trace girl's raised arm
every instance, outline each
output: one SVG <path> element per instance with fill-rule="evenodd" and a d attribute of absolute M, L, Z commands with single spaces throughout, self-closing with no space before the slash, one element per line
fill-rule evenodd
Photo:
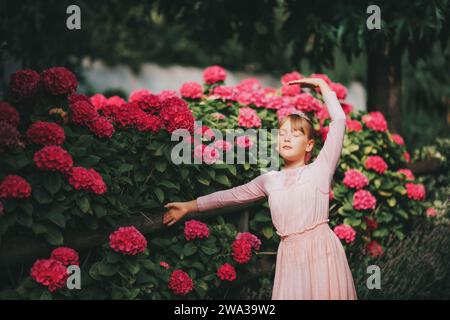
<path fill-rule="evenodd" d="M 335 170 L 341 154 L 345 134 L 346 122 L 346 116 L 338 100 L 334 91 L 328 90 L 329 91 L 322 92 L 326 107 L 330 116 L 331 120 L 326 140 L 315 161 L 319 167 L 324 168 L 327 172 L 331 181 L 331 179 Z"/>

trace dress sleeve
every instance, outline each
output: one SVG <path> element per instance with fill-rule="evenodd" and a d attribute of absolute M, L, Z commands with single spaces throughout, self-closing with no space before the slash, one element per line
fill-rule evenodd
<path fill-rule="evenodd" d="M 327 91 L 323 96 L 328 112 L 330 115 L 331 120 L 326 140 L 315 161 L 320 169 L 325 171 L 330 179 L 332 178 L 341 154 L 346 126 L 346 116 L 338 99 L 337 99 L 335 91 Z"/>
<path fill-rule="evenodd" d="M 214 192 L 208 195 L 197 197 L 197 204 L 199 211 L 205 211 L 222 207 L 243 204 L 258 200 L 267 196 L 267 194 L 264 183 L 267 172 L 257 177 L 245 184 L 225 190 Z"/>

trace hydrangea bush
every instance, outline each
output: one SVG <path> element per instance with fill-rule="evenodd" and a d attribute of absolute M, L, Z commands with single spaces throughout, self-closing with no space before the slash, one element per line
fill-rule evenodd
<path fill-rule="evenodd" d="M 271 224 L 267 201 L 251 208 L 250 232 L 239 233 L 234 225 L 219 216 L 213 224 L 190 219 L 161 234 L 144 237 L 136 226 L 120 227 L 119 222 L 134 216 L 162 212 L 164 204 L 170 201 L 186 201 L 211 192 L 245 183 L 259 174 L 259 166 L 246 163 L 231 165 L 217 162 L 221 155 L 240 148 L 248 151 L 256 142 L 244 134 L 237 137 L 234 145 L 215 137 L 215 130 L 259 128 L 275 128 L 278 121 L 295 109 L 314 115 L 314 125 L 320 138 L 316 145 L 316 155 L 326 137 L 330 120 L 319 91 L 308 91 L 298 85 L 286 86 L 286 82 L 303 77 L 299 72 L 288 73 L 281 78 L 281 89 L 265 87 L 256 79 L 245 79 L 235 86 L 225 86 L 226 71 L 219 66 L 212 66 L 204 70 L 204 83 L 187 82 L 177 92 L 166 90 L 156 94 L 144 89 L 133 92 L 127 100 L 117 96 L 108 97 L 98 94 L 89 97 L 75 92 L 78 84 L 75 74 L 63 67 L 50 68 L 39 73 L 32 70 L 22 70 L 12 74 L 8 95 L 0 104 L 0 235 L 2 243 L 18 235 L 46 242 L 56 249 L 48 257 L 42 257 L 32 265 L 25 265 L 31 272 L 18 283 L 5 284 L 3 292 L 25 298 L 86 298 L 141 299 L 222 297 L 220 289 L 251 271 L 258 250 L 275 248 L 279 240 Z M 330 211 L 332 227 L 347 249 L 374 257 L 383 253 L 383 240 L 391 233 L 402 239 L 412 218 L 424 217 L 429 205 L 426 200 L 426 190 L 408 169 L 409 155 L 402 137 L 389 132 L 383 114 L 377 113 L 352 113 L 352 106 L 345 102 L 347 88 L 322 74 L 313 74 L 326 80 L 340 99 L 348 118 L 343 150 L 330 193 Z M 89 255 L 64 246 L 64 234 L 72 232 L 113 228 L 108 241 Z M 171 141 L 171 135 L 178 128 L 202 134 L 201 141 L 190 138 L 190 144 L 201 143 L 192 150 L 192 157 L 203 159 L 204 164 L 188 164 L 176 165 L 171 162 L 171 151 L 176 142 Z M 81 265 L 82 290 L 68 290 L 65 286 L 68 264 Z M 198 128 L 194 122 L 197 118 L 204 124 Z"/>

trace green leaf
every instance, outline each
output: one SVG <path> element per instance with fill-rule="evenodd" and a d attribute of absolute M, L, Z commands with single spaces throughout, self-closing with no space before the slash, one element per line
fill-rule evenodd
<path fill-rule="evenodd" d="M 204 185 L 209 186 L 210 184 L 210 180 L 200 176 L 196 176 L 197 181 Z"/>
<path fill-rule="evenodd" d="M 44 236 L 46 239 L 51 245 L 58 246 L 63 244 L 63 237 L 61 232 L 58 228 L 48 225 L 47 228 L 46 232 L 44 235 Z"/>
<path fill-rule="evenodd" d="M 38 202 L 41 204 L 46 204 L 51 203 L 53 199 L 52 198 L 48 193 L 47 191 L 40 187 L 38 187 L 33 189 L 33 196 L 36 200 Z"/>
<path fill-rule="evenodd" d="M 135 260 L 133 260 L 127 259 L 125 262 L 125 266 L 126 268 L 130 273 L 134 275 L 138 273 L 140 269 L 140 267 L 139 263 Z"/>
<path fill-rule="evenodd" d="M 126 164 L 122 164 L 119 168 L 118 171 L 121 173 L 123 173 L 131 171 L 133 169 L 133 165 L 125 163 Z"/>
<path fill-rule="evenodd" d="M 109 264 L 104 261 L 101 261 L 97 267 L 98 274 L 100 275 L 109 277 L 114 275 L 117 271 L 118 269 L 117 265 L 115 265 Z"/>
<path fill-rule="evenodd" d="M 155 163 L 155 167 L 157 171 L 162 172 L 166 171 L 167 167 L 167 162 L 159 161 Z"/>
<path fill-rule="evenodd" d="M 55 211 L 57 210 L 53 211 L 47 215 L 47 218 L 58 226 L 64 229 L 66 226 L 66 219 L 62 211 Z"/>
<path fill-rule="evenodd" d="M 262 212 L 258 212 L 254 217 L 254 220 L 258 222 L 267 222 L 271 221 L 271 219 L 270 215 L 267 214 Z"/>
<path fill-rule="evenodd" d="M 188 242 L 184 245 L 183 250 L 183 254 L 186 256 L 190 256 L 196 253 L 197 251 L 197 247 L 194 243 L 190 242 Z"/>
<path fill-rule="evenodd" d="M 60 175 L 57 173 L 53 173 L 49 175 L 44 179 L 44 185 L 45 189 L 53 195 L 57 193 L 60 189 L 62 184 L 62 181 Z"/>
<path fill-rule="evenodd" d="M 159 202 L 162 203 L 164 200 L 164 192 L 159 188 L 154 188 L 153 191 L 156 196 L 157 197 Z"/>
<path fill-rule="evenodd" d="M 201 246 L 201 251 L 202 251 L 207 255 L 212 255 L 216 253 L 218 251 L 217 248 L 212 248 L 204 246 Z"/>
<path fill-rule="evenodd" d="M 215 178 L 215 182 L 216 181 L 223 185 L 227 186 L 231 186 L 231 184 L 227 176 L 223 175 L 219 175 Z"/>
<path fill-rule="evenodd" d="M 82 198 L 77 198 L 76 201 L 78 206 L 83 213 L 87 213 L 89 211 L 90 207 L 90 203 L 88 198 L 86 197 L 80 197 Z"/>
<path fill-rule="evenodd" d="M 16 219 L 17 223 L 28 228 L 31 228 L 33 224 L 33 217 L 25 212 L 21 211 L 17 214 Z"/>
<path fill-rule="evenodd" d="M 274 231 L 273 227 L 269 226 L 268 227 L 264 227 L 262 231 L 263 235 L 268 239 L 272 238 L 274 234 Z"/>

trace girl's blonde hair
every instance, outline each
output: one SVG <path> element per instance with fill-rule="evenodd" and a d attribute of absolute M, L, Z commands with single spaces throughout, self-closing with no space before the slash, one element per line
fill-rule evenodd
<path fill-rule="evenodd" d="M 295 130 L 300 130 L 307 138 L 309 140 L 311 139 L 315 141 L 317 137 L 317 134 L 314 128 L 312 120 L 306 115 L 302 116 L 298 114 L 292 114 L 285 116 L 279 123 L 278 128 L 279 130 L 286 121 L 290 120 L 292 128 Z M 306 163 L 308 163 L 312 156 L 312 154 L 314 149 L 307 153 L 305 159 Z"/>

